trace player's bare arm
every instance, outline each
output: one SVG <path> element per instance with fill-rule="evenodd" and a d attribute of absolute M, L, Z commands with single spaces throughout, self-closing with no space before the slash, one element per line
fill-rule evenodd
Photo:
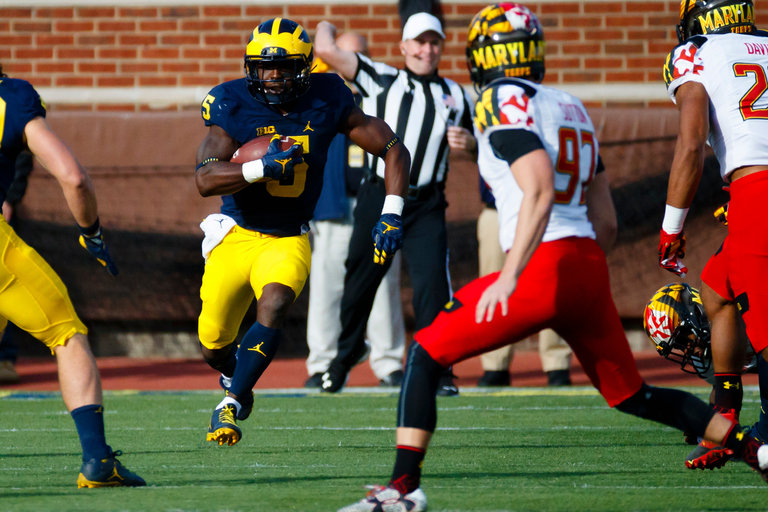
<path fill-rule="evenodd" d="M 709 100 L 705 87 L 699 83 L 689 82 L 680 86 L 676 92 L 676 102 L 680 113 L 679 122 L 679 133 L 677 139 L 673 161 L 671 166 L 666 203 L 671 206 L 684 209 L 689 207 L 692 202 L 701 178 L 705 153 L 705 145 L 709 128 Z"/>
<path fill-rule="evenodd" d="M 500 307 L 502 316 L 506 316 L 508 312 L 507 300 L 516 287 L 517 280 L 541 241 L 547 225 L 554 200 L 554 171 L 549 157 L 545 149 L 537 149 L 517 159 L 510 165 L 510 169 L 523 194 L 513 245 L 507 253 L 504 265 L 497 280 L 486 289 L 478 302 L 475 314 L 475 322 L 492 321 L 497 303 Z"/>
<path fill-rule="evenodd" d="M 589 219 L 592 224 L 596 234 L 596 241 L 603 251 L 607 254 L 615 244 L 618 228 L 617 216 L 610 192 L 610 185 L 606 172 L 599 172 L 593 179 L 589 185 L 586 195 L 587 213 Z"/>
<path fill-rule="evenodd" d="M 25 125 L 24 133 L 29 148 L 39 161 L 57 180 L 64 194 L 68 207 L 72 213 L 78 225 L 85 227 L 93 225 L 97 219 L 97 202 L 92 183 L 87 174 L 67 146 L 52 130 L 43 117 L 37 117 Z"/>
<path fill-rule="evenodd" d="M 318 23 L 314 40 L 314 50 L 316 55 L 328 64 L 329 67 L 336 70 L 340 75 L 349 81 L 353 80 L 357 72 L 358 64 L 358 59 L 356 53 L 352 51 L 342 49 L 336 43 L 336 37 L 337 31 L 335 26 L 329 22 L 322 21 Z"/>
<path fill-rule="evenodd" d="M 374 155 L 384 155 L 385 167 L 385 185 L 387 195 L 396 195 L 404 197 L 408 187 L 408 178 L 410 170 L 410 155 L 404 144 L 399 140 L 391 129 L 383 120 L 370 116 L 365 115 L 361 109 L 355 107 L 347 119 L 347 136 L 364 150 Z"/>
<path fill-rule="evenodd" d="M 195 178 L 199 193 L 204 197 L 230 194 L 238 191 L 249 185 L 242 173 L 242 165 L 228 162 L 238 147 L 238 144 L 227 132 L 217 125 L 212 125 L 198 148 L 196 161 L 198 166 Z M 201 166 L 202 162 L 208 162 Z"/>

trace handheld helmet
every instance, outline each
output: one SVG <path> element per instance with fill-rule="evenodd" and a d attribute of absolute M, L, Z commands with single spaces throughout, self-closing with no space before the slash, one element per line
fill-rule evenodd
<path fill-rule="evenodd" d="M 500 3 L 487 6 L 475 15 L 470 25 L 467 38 L 466 58 L 470 76 L 476 87 L 482 87 L 494 79 L 505 77 L 519 77 L 539 82 L 543 79 L 545 71 L 544 61 L 545 49 L 543 30 L 538 18 L 526 7 L 515 3 Z"/>
<path fill-rule="evenodd" d="M 678 39 L 681 43 L 690 37 L 696 35 L 731 33 L 750 33 L 756 30 L 753 4 L 751 0 L 681 0 L 680 13 L 680 20 L 676 28 Z"/>
<path fill-rule="evenodd" d="M 644 329 L 660 355 L 680 365 L 682 370 L 688 373 L 696 374 L 705 379 L 712 376 L 712 358 L 710 344 L 710 325 L 704 310 L 699 290 L 685 283 L 672 283 L 658 289 L 644 309 Z"/>
<path fill-rule="evenodd" d="M 281 104 L 294 101 L 306 92 L 310 85 L 310 72 L 313 59 L 313 46 L 307 33 L 302 26 L 292 20 L 281 18 L 274 18 L 262 23 L 253 30 L 246 48 L 244 59 L 245 76 L 250 94 L 263 103 L 272 104 Z"/>

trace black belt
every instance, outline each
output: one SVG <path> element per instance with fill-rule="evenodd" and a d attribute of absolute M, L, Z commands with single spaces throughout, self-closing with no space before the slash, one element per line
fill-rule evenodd
<path fill-rule="evenodd" d="M 409 186 L 406 197 L 409 200 L 420 200 L 431 196 L 444 190 L 444 183 L 430 183 L 430 184 L 418 187 Z M 366 179 L 369 182 L 375 184 L 384 184 L 384 179 L 375 174 L 369 174 Z"/>

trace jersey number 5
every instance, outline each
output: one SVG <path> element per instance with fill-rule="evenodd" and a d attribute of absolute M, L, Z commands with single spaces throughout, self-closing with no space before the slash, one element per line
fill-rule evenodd
<path fill-rule="evenodd" d="M 765 70 L 761 65 L 753 63 L 734 63 L 733 70 L 736 77 L 745 77 L 748 75 L 753 75 L 755 82 L 739 101 L 739 109 L 744 120 L 755 119 L 768 119 L 768 108 L 756 108 L 755 105 L 758 101 L 768 89 L 768 81 Z"/>
<path fill-rule="evenodd" d="M 266 189 L 271 196 L 293 198 L 297 197 L 303 193 L 306 183 L 308 164 L 303 161 L 293 167 L 294 175 L 293 183 L 289 185 L 281 185 L 279 181 L 271 180 L 266 183 Z M 304 156 L 309 153 L 309 135 L 291 135 L 290 137 L 301 143 Z"/>

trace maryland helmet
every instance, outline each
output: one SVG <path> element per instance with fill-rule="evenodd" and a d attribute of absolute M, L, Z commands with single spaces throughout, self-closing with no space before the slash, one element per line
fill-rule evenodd
<path fill-rule="evenodd" d="M 680 20 L 676 28 L 678 39 L 681 43 L 690 37 L 696 35 L 731 33 L 751 33 L 756 30 L 753 4 L 751 0 L 682 0 L 680 8 Z"/>
<path fill-rule="evenodd" d="M 487 6 L 475 15 L 470 25 L 467 38 L 466 58 L 470 76 L 476 87 L 482 87 L 494 79 L 505 77 L 519 77 L 539 82 L 543 79 L 545 71 L 544 61 L 545 49 L 543 30 L 538 18 L 525 6 L 514 3 L 500 3 Z"/>
<path fill-rule="evenodd" d="M 313 59 L 313 45 L 307 33 L 302 26 L 294 21 L 283 18 L 274 18 L 262 23 L 253 30 L 246 48 L 244 59 L 245 76 L 249 91 L 257 100 L 269 104 L 281 104 L 294 101 L 306 92 L 310 85 L 310 72 Z"/>
<path fill-rule="evenodd" d="M 682 370 L 688 373 L 696 374 L 705 379 L 712 376 L 712 358 L 710 344 L 710 325 L 705 313 L 699 290 L 685 283 L 672 283 L 658 289 L 644 309 L 644 329 L 660 355 L 680 365 Z"/>

